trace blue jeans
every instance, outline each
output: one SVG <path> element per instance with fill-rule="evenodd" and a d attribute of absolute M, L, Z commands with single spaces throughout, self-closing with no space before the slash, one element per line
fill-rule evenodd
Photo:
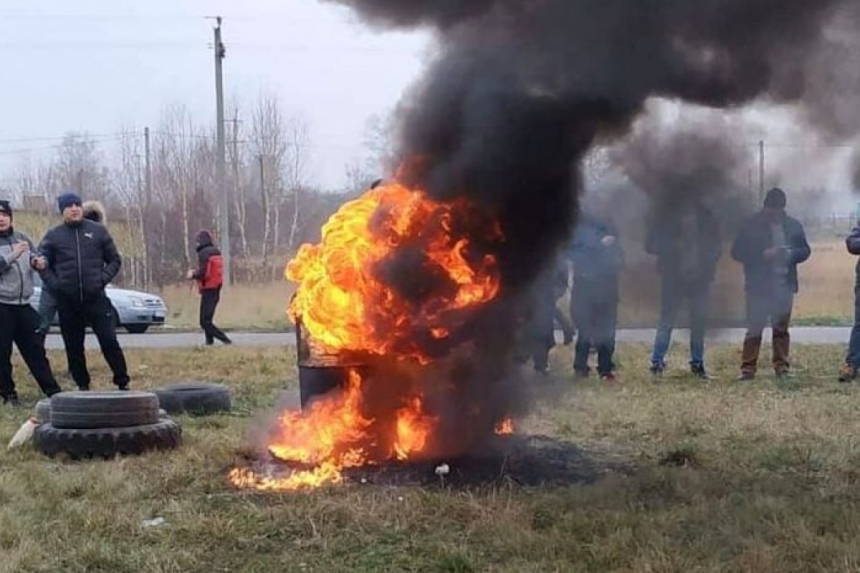
<path fill-rule="evenodd" d="M 704 363 L 704 339 L 707 321 L 709 284 L 704 281 L 689 281 L 663 278 L 661 289 L 661 310 L 655 338 L 651 361 L 653 367 L 661 368 L 665 367 L 665 357 L 670 347 L 672 332 L 680 309 L 686 301 L 689 309 L 690 325 L 690 367 L 702 367 Z"/>
<path fill-rule="evenodd" d="M 851 332 L 846 362 L 855 368 L 860 369 L 860 285 L 855 286 L 854 313 L 854 324 Z"/>

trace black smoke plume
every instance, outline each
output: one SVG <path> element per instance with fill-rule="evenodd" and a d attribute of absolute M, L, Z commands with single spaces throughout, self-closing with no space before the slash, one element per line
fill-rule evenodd
<path fill-rule="evenodd" d="M 422 80 L 404 97 L 399 110 L 399 156 L 404 167 L 400 177 L 442 200 L 465 197 L 499 219 L 506 238 L 498 253 L 503 281 L 501 302 L 476 319 L 471 351 L 433 368 L 436 386 L 450 386 L 475 399 L 490 421 L 521 403 L 507 390 L 510 371 L 502 367 L 523 324 L 517 322 L 514 301 L 544 275 L 575 222 L 580 185 L 579 161 L 596 142 L 607 143 L 625 137 L 650 98 L 680 100 L 712 108 L 737 108 L 755 100 L 809 105 L 813 119 L 831 94 L 825 89 L 810 90 L 809 79 L 829 63 L 830 48 L 842 41 L 826 35 L 840 13 L 858 2 L 848 0 L 326 0 L 351 7 L 375 27 L 430 28 L 437 33 L 441 52 Z M 463 408 L 472 398 L 440 404 L 450 435 L 463 437 L 452 451 L 471 448 L 473 440 L 466 438 Z M 419 257 L 408 253 L 385 268 L 390 272 L 410 273 Z M 858 25 L 839 21 L 840 33 L 857 38 Z M 409 293 L 424 293 L 417 281 L 409 281 Z M 647 178 L 648 165 L 641 165 L 641 178 Z M 368 81 L 385 82 L 383 72 Z M 716 188 L 721 175 L 709 173 Z"/>
<path fill-rule="evenodd" d="M 857 38 L 857 19 L 840 18 L 857 3 L 851 0 L 637 0 L 416 0 L 330 0 L 351 7 L 373 24 L 396 27 L 432 27 L 439 33 L 441 53 L 422 81 L 402 103 L 400 127 L 400 157 L 420 160 L 410 177 L 437 197 L 467 196 L 498 212 L 509 239 L 503 257 L 506 285 L 511 289 L 533 280 L 555 248 L 568 234 L 576 211 L 576 164 L 597 138 L 622 137 L 649 97 L 677 99 L 715 108 L 733 108 L 761 98 L 773 102 L 802 102 L 808 92 L 826 92 L 823 88 L 810 89 L 807 80 L 823 70 L 831 54 L 845 56 L 840 38 Z M 827 100 L 822 94 L 813 104 Z"/>

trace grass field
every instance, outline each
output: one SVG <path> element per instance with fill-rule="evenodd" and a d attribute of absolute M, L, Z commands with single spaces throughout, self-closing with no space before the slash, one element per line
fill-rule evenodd
<path fill-rule="evenodd" d="M 796 380 L 778 384 L 766 372 L 753 384 L 736 383 L 737 347 L 709 348 L 708 362 L 718 379 L 706 386 L 687 377 L 681 367 L 684 348 L 674 348 L 675 369 L 658 385 L 643 374 L 648 360 L 644 346 L 623 346 L 619 350 L 623 383 L 617 387 L 570 381 L 569 348 L 557 348 L 553 355 L 553 379 L 540 383 L 545 395 L 528 419 L 520 421 L 520 431 L 546 434 L 572 442 L 587 452 L 624 462 L 627 472 L 610 471 L 594 485 L 526 488 L 510 485 L 462 490 L 353 485 L 292 494 L 252 494 L 233 491 L 224 475 L 244 449 L 248 432 L 285 391 L 295 391 L 294 356 L 285 349 L 212 348 L 192 350 L 127 352 L 135 387 L 149 387 L 188 377 L 221 381 L 231 386 L 236 410 L 230 415 L 200 418 L 181 417 L 186 444 L 178 451 L 108 462 L 71 463 L 49 460 L 28 449 L 0 454 L 0 572 L 323 572 L 692 572 L 844 572 L 860 570 L 860 415 L 860 387 L 834 382 L 843 349 L 836 347 L 795 347 Z M 3 407 L 0 411 L 0 437 L 9 438 L 27 413 Z M 32 405 L 38 397 L 15 355 L 21 395 Z M 108 373 L 101 360 L 92 355 L 95 387 L 107 387 Z M 165 525 L 144 528 L 142 521 L 163 516 Z M 50 354 L 55 364 L 63 364 L 58 353 Z"/>
<path fill-rule="evenodd" d="M 856 258 L 847 253 L 841 241 L 815 243 L 813 257 L 800 268 L 801 289 L 795 304 L 795 324 L 840 325 L 851 324 L 853 320 L 853 293 Z M 237 286 L 225 289 L 216 317 L 216 323 L 230 329 L 283 329 L 293 327 L 286 316 L 287 303 L 293 291 L 293 285 L 283 282 L 254 286 Z M 656 322 L 659 287 L 651 258 L 646 258 L 630 264 L 622 286 L 622 301 L 620 307 L 620 326 L 653 326 Z M 712 293 L 713 315 L 724 320 L 738 321 L 742 318 L 743 300 L 740 267 L 724 255 Z M 197 293 L 186 285 L 182 287 L 168 287 L 162 293 L 170 310 L 169 325 L 179 328 L 197 328 L 199 299 Z"/>

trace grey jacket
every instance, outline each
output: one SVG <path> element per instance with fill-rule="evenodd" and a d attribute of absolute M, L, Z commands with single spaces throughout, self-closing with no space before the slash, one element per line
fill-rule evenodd
<path fill-rule="evenodd" d="M 0 304 L 15 305 L 28 305 L 34 289 L 33 271 L 30 265 L 33 258 L 37 256 L 32 243 L 27 236 L 14 230 L 7 236 L 0 236 Z M 16 260 L 13 260 L 12 253 L 14 244 L 22 241 L 28 243 L 30 248 L 28 257 L 26 253 Z"/>

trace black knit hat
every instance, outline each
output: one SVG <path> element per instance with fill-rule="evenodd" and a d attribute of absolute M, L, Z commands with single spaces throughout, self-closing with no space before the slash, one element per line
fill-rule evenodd
<path fill-rule="evenodd" d="M 785 192 L 779 188 L 776 187 L 769 190 L 765 196 L 764 207 L 776 209 L 783 209 L 786 207 L 787 201 Z"/>
<path fill-rule="evenodd" d="M 0 213 L 3 213 L 9 216 L 11 220 L 13 213 L 9 200 L 0 200 Z"/>

